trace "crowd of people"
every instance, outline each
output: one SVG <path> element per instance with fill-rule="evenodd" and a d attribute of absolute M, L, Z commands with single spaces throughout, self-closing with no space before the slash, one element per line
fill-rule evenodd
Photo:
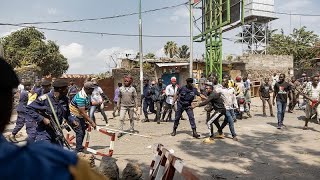
<path fill-rule="evenodd" d="M 5 105 L 1 114 L 1 132 L 4 132 L 6 125 L 9 123 L 12 109 L 12 102 L 13 92 L 17 92 L 19 96 L 19 103 L 16 109 L 18 114 L 15 127 L 8 139 L 13 142 L 17 142 L 15 137 L 25 124 L 28 137 L 27 142 L 41 142 L 41 148 L 46 148 L 51 151 L 55 151 L 63 155 L 67 164 L 74 165 L 78 161 L 74 155 L 56 147 L 64 145 L 55 133 L 52 127 L 55 119 L 59 125 L 66 124 L 73 129 L 76 135 L 76 152 L 81 152 L 85 149 L 82 144 L 88 126 L 96 127 L 95 114 L 96 109 L 100 111 L 108 127 L 108 119 L 104 110 L 104 103 L 112 103 L 99 86 L 96 79 L 87 79 L 80 90 L 71 79 L 70 83 L 63 79 L 54 79 L 50 81 L 44 79 L 35 81 L 32 88 L 30 83 L 23 80 L 19 86 L 17 77 L 10 66 L 4 60 L 0 60 L 5 69 L 1 71 L 3 77 L 8 76 L 9 80 L 1 85 L 1 99 Z M 150 112 L 155 114 L 154 122 L 173 122 L 172 136 L 176 136 L 178 127 L 184 111 L 186 111 L 194 139 L 200 137 L 196 129 L 196 124 L 193 109 L 204 106 L 204 110 L 207 112 L 206 123 L 210 136 L 205 140 L 211 141 L 215 138 L 223 138 L 223 128 L 228 125 L 234 141 L 238 140 L 234 123 L 245 114 L 250 118 L 251 100 L 251 88 L 250 75 L 243 77 L 238 76 L 233 81 L 229 75 L 224 75 L 220 85 L 216 76 L 212 76 L 207 79 L 203 77 L 199 83 L 200 93 L 194 85 L 194 78 L 187 78 L 185 86 L 178 86 L 176 77 L 172 77 L 169 85 L 164 85 L 162 79 L 155 80 L 144 79 L 143 94 L 141 98 L 142 106 L 145 118 L 143 122 L 150 122 L 149 116 Z M 300 79 L 293 77 L 287 82 L 284 74 L 273 74 L 271 82 L 269 78 L 264 78 L 259 90 L 259 96 L 262 101 L 262 110 L 263 116 L 267 116 L 266 111 L 266 104 L 268 103 L 271 117 L 274 117 L 273 106 L 277 106 L 278 129 L 285 127 L 284 122 L 285 112 L 293 113 L 297 104 L 300 109 L 304 109 L 306 114 L 304 129 L 308 129 L 308 121 L 315 117 L 319 124 L 320 107 L 318 106 L 320 91 L 319 74 L 308 79 L 304 73 Z M 113 117 L 120 116 L 118 138 L 123 135 L 125 115 L 129 114 L 130 126 L 130 132 L 135 132 L 134 124 L 139 105 L 137 91 L 133 84 L 133 77 L 127 74 L 123 79 L 123 83 L 118 83 L 113 100 L 114 106 Z M 5 142 L 4 137 L 1 137 L 1 143 L 13 151 L 19 150 L 19 147 Z M 31 149 L 35 146 L 29 146 L 32 152 L 40 150 Z M 224 117 L 223 121 L 220 125 L 219 118 Z M 213 123 L 217 129 L 217 133 L 214 132 Z M 22 154 L 19 160 L 26 159 Z M 55 144 L 59 146 L 50 146 L 45 144 Z M 195 97 L 200 96 L 201 102 Z M 175 116 L 171 117 L 174 110 Z M 44 158 L 46 150 L 44 150 Z"/>

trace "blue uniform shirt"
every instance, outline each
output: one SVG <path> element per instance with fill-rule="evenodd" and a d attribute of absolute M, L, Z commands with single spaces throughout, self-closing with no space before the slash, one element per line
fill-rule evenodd
<path fill-rule="evenodd" d="M 26 107 L 26 113 L 31 116 L 31 118 L 35 120 L 38 124 L 39 126 L 37 127 L 41 127 L 45 128 L 45 126 L 42 122 L 44 118 L 43 115 L 46 114 L 53 116 L 48 100 L 45 95 L 42 95 Z M 68 120 L 68 118 L 70 114 L 68 103 L 68 99 L 66 96 L 61 99 L 57 101 L 54 98 L 54 94 L 55 93 L 51 92 L 47 94 L 51 101 L 56 113 L 58 119 L 61 124 L 63 120 L 64 119 Z"/>
<path fill-rule="evenodd" d="M 145 99 L 146 100 L 151 100 L 151 96 L 152 98 L 151 93 L 151 89 L 152 87 L 148 84 L 149 85 L 144 85 L 143 88 L 143 96 Z"/>
<path fill-rule="evenodd" d="M 23 89 L 20 93 L 19 103 L 17 107 L 17 112 L 25 112 L 25 108 L 28 102 L 28 91 L 24 90 Z"/>
<path fill-rule="evenodd" d="M 200 96 L 200 94 L 197 90 L 197 89 L 193 87 L 190 89 L 186 87 L 188 86 L 183 86 L 183 87 L 179 89 L 177 93 L 179 96 L 178 102 L 184 106 L 191 106 L 191 104 L 194 99 L 196 95 L 199 96 Z"/>
<path fill-rule="evenodd" d="M 76 154 L 72 152 L 63 149 L 57 146 L 42 142 L 38 142 L 30 144 L 20 147 L 13 144 L 14 143 L 7 142 L 3 135 L 0 135 L 0 179 L 7 180 L 5 179 L 16 180 L 34 180 L 38 179 L 45 180 L 59 179 L 63 180 L 68 179 L 74 179 L 69 171 L 69 166 L 75 166 L 78 162 Z"/>

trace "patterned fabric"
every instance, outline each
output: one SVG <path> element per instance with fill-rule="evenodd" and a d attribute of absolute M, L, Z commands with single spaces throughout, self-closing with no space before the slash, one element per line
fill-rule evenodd
<path fill-rule="evenodd" d="M 81 116 L 80 113 L 79 108 L 83 107 L 87 109 L 89 108 L 90 104 L 90 100 L 86 93 L 85 92 L 83 88 L 81 91 L 77 93 L 71 101 L 70 105 L 69 106 L 71 114 L 76 116 L 80 118 L 82 118 L 82 114 Z"/>
<path fill-rule="evenodd" d="M 239 93 L 240 95 L 240 88 L 239 87 L 234 81 L 230 80 L 228 82 L 228 87 L 230 88 L 234 88 L 236 93 L 236 95 L 237 97 Z"/>
<path fill-rule="evenodd" d="M 305 94 L 306 92 L 307 96 L 311 98 L 311 99 L 318 100 L 320 96 L 320 85 L 317 85 L 315 88 L 312 84 L 308 84 L 305 89 Z"/>

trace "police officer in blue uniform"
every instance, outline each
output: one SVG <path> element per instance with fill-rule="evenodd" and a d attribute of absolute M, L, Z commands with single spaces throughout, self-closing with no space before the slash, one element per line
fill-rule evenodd
<path fill-rule="evenodd" d="M 189 120 L 193 133 L 193 137 L 198 138 L 201 136 L 196 133 L 196 127 L 194 115 L 193 110 L 191 104 L 195 97 L 196 96 L 201 96 L 202 98 L 206 98 L 202 95 L 200 95 L 200 94 L 194 86 L 193 88 L 193 79 L 191 78 L 187 78 L 186 83 L 187 81 L 187 85 L 184 86 L 179 89 L 175 97 L 175 102 L 178 98 L 177 107 L 177 111 L 175 115 L 174 125 L 173 127 L 173 131 L 171 134 L 171 136 L 175 136 L 176 135 L 176 131 L 178 127 L 179 123 L 179 121 L 184 110 L 185 112 L 186 110 Z"/>
<path fill-rule="evenodd" d="M 63 145 L 62 143 L 56 140 L 56 135 L 50 125 L 50 119 L 49 121 L 50 115 L 53 119 L 54 115 L 49 104 L 48 98 L 50 98 L 52 104 L 60 124 L 62 123 L 63 119 L 68 120 L 70 113 L 68 103 L 67 92 L 68 82 L 61 79 L 57 79 L 53 84 L 54 91 L 39 97 L 37 99 L 27 106 L 27 110 L 26 112 L 31 118 L 37 122 L 36 137 L 35 141 L 46 141 L 55 144 Z"/>
<path fill-rule="evenodd" d="M 12 133 L 9 138 L 10 141 L 13 142 L 17 142 L 15 135 L 21 130 L 26 122 L 26 116 L 25 111 L 28 101 L 28 95 L 30 88 L 30 84 L 28 84 L 24 83 L 24 85 L 25 89 L 21 90 L 19 99 L 19 103 L 16 109 L 18 116 L 17 115 L 16 125 L 12 132 Z M 32 136 L 32 135 L 28 128 L 26 130 L 28 135 L 28 139 L 33 139 Z"/>
<path fill-rule="evenodd" d="M 151 92 L 152 88 L 149 83 L 149 79 L 144 79 L 143 94 L 143 98 L 142 96 L 143 102 L 143 110 L 145 118 L 144 122 L 149 122 L 148 113 L 148 108 L 149 106 L 149 111 L 153 113 L 155 113 L 154 106 L 154 101 L 152 100 L 152 96 Z"/>
<path fill-rule="evenodd" d="M 52 179 L 67 180 L 74 179 L 101 180 L 105 178 L 90 168 L 88 163 L 78 157 L 74 152 L 68 151 L 51 144 L 42 142 L 28 143 L 21 147 L 7 141 L 3 135 L 6 128 L 10 121 L 13 104 L 13 89 L 18 87 L 19 81 L 12 67 L 4 60 L 0 56 L 0 77 L 2 77 L 0 85 L 0 109 L 1 107 L 0 116 L 0 180 L 8 180 L 6 179 L 14 180 L 33 180 L 37 179 L 46 180 L 54 180 Z"/>

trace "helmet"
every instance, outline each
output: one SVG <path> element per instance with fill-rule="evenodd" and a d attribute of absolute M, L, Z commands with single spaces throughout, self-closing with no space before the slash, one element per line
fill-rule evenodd
<path fill-rule="evenodd" d="M 240 82 L 241 80 L 241 76 L 237 76 L 236 79 L 237 82 Z"/>

